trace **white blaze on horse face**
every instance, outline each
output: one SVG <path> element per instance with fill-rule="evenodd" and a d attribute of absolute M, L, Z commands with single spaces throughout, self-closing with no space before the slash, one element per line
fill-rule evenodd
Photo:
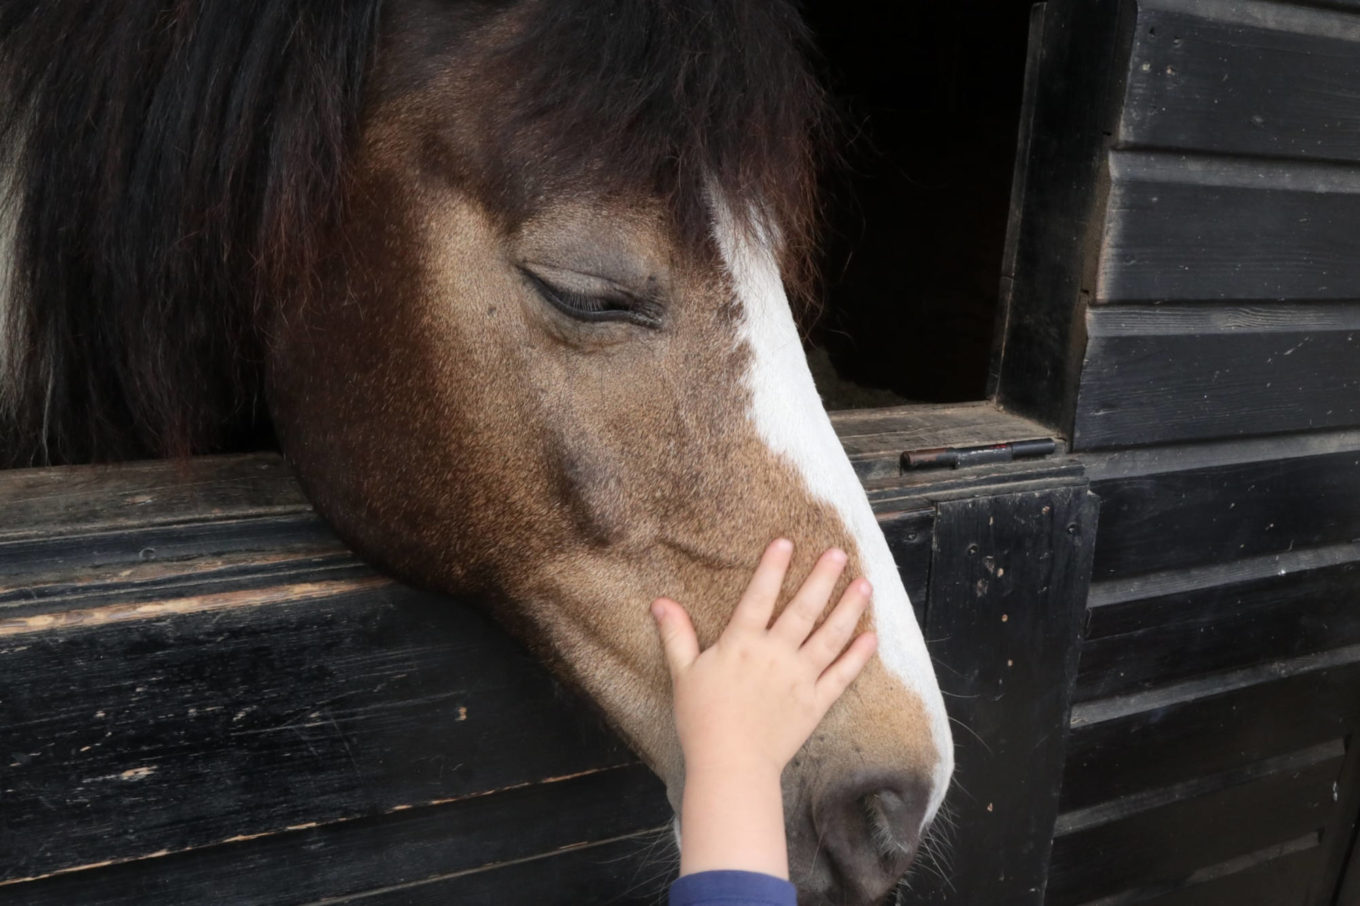
<path fill-rule="evenodd" d="M 752 398 L 751 419 L 768 448 L 794 465 L 811 493 L 834 508 L 856 544 L 866 577 L 873 587 L 872 615 L 879 642 L 879 656 L 887 669 L 921 699 L 930 720 L 934 744 L 939 753 L 926 820 L 932 819 L 945 795 L 953 768 L 953 745 L 946 712 L 924 640 L 894 560 L 860 482 L 830 422 L 813 381 L 784 289 L 777 262 L 768 242 L 735 228 L 728 209 L 719 203 L 715 216 L 715 234 L 744 312 L 740 338 L 753 351 L 747 379 Z"/>

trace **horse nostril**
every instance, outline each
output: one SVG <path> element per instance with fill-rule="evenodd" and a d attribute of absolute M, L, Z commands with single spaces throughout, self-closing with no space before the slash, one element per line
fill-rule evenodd
<path fill-rule="evenodd" d="M 845 894 L 852 902 L 877 902 L 893 887 L 910 866 L 918 847 L 929 796 L 929 783 L 908 775 L 879 775 L 873 778 L 860 778 L 828 792 L 814 808 L 813 819 L 819 838 Z"/>

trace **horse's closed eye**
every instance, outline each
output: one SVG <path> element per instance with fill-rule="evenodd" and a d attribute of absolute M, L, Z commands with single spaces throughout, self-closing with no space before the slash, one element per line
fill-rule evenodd
<path fill-rule="evenodd" d="M 527 268 L 520 269 L 539 296 L 560 312 L 577 320 L 588 322 L 626 321 L 650 328 L 661 327 L 660 307 L 654 302 L 638 298 L 622 289 L 613 286 L 588 293 L 568 288 L 547 280 Z"/>

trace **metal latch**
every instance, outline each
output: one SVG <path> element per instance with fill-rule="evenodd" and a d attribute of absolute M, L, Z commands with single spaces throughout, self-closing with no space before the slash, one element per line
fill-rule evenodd
<path fill-rule="evenodd" d="M 1051 438 L 1038 438 L 982 446 L 935 448 L 902 452 L 899 465 L 903 471 L 920 469 L 950 467 L 955 468 L 1050 455 L 1056 451 L 1056 441 Z"/>

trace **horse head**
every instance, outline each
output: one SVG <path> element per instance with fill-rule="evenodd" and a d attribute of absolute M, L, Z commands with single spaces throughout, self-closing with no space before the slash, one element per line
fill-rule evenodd
<path fill-rule="evenodd" d="M 950 730 L 924 643 L 889 549 L 813 386 L 786 291 L 804 286 L 810 255 L 820 94 L 804 63 L 806 35 L 789 5 L 708 0 L 638 3 L 553 0 L 497 4 L 391 0 L 383 6 L 350 0 L 323 14 L 294 3 L 252 3 L 292 29 L 277 47 L 242 26 L 246 55 L 218 75 L 271 110 L 265 138 L 242 138 L 233 178 L 256 230 L 244 241 L 231 213 L 198 212 L 204 254 L 248 273 L 214 283 L 260 367 L 242 382 L 266 400 L 283 449 L 317 508 L 365 558 L 424 586 L 477 596 L 566 680 L 585 692 L 663 780 L 678 809 L 684 767 L 670 716 L 669 681 L 647 605 L 662 594 L 685 603 L 705 644 L 720 632 L 767 541 L 784 534 L 798 545 L 788 590 L 826 547 L 849 553 L 847 575 L 869 578 L 881 650 L 784 773 L 793 878 L 810 902 L 869 903 L 884 897 L 907 868 L 946 791 L 953 764 Z M 20 126 L 30 149 L 44 128 L 41 75 L 10 85 L 28 101 Z M 31 296 L 40 296 L 39 228 L 20 217 L 18 250 Z M 201 17 L 250 18 L 227 3 L 202 3 Z M 270 46 L 284 59 L 272 81 L 258 77 Z M 20 153 L 21 180 L 45 165 Z M 212 246 L 218 230 L 239 240 L 227 251 Z M 193 48 L 197 32 L 186 25 L 178 41 Z M 43 327 L 31 300 L 24 323 Z M 318 183 L 307 167 L 335 172 Z"/>

